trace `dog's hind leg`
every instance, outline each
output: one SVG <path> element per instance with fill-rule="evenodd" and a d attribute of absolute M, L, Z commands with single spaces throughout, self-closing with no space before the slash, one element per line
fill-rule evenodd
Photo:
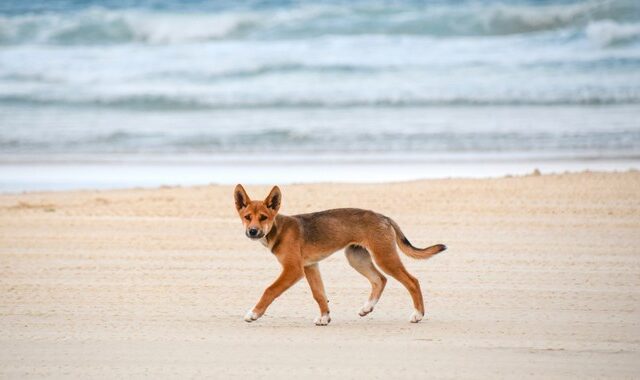
<path fill-rule="evenodd" d="M 420 321 L 424 315 L 424 303 L 419 281 L 407 271 L 400 259 L 396 247 L 395 242 L 379 242 L 374 244 L 370 248 L 374 259 L 379 268 L 389 275 L 393 277 L 405 286 L 412 298 L 414 306 L 414 311 L 410 318 L 410 322 L 415 323 Z"/>
<path fill-rule="evenodd" d="M 317 326 L 326 326 L 331 320 L 329 313 L 328 302 L 325 293 L 324 285 L 323 285 L 319 269 L 318 264 L 312 264 L 314 265 L 305 266 L 304 269 L 305 276 L 310 286 L 314 298 L 319 306 L 321 315 L 314 321 Z"/>
<path fill-rule="evenodd" d="M 350 265 L 370 281 L 372 288 L 369 298 L 360 310 L 358 315 L 364 316 L 370 313 L 380 298 L 387 281 L 385 277 L 377 269 L 373 263 L 369 253 L 365 248 L 355 245 L 350 245 L 345 250 L 346 256 Z"/>

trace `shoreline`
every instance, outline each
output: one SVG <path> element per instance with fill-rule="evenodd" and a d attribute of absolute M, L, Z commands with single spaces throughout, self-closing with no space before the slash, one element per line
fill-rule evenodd
<path fill-rule="evenodd" d="M 248 184 L 345 183 L 368 183 L 372 184 L 435 179 L 495 178 L 526 175 L 536 171 L 546 174 L 579 173 L 584 171 L 603 172 L 626 172 L 640 169 L 640 159 L 626 157 L 606 159 L 564 159 L 552 158 L 531 160 L 525 157 L 508 161 L 500 158 L 479 160 L 465 159 L 450 160 L 445 157 L 419 160 L 400 156 L 363 160 L 345 161 L 339 158 L 314 158 L 306 155 L 301 157 L 291 156 L 279 160 L 263 159 L 254 160 L 228 157 L 202 159 L 196 158 L 177 161 L 163 160 L 72 162 L 63 161 L 41 162 L 0 162 L 0 194 L 28 192 L 87 190 L 96 189 L 103 190 L 137 188 L 155 188 L 163 186 L 199 186 L 211 184 L 234 184 L 239 182 Z"/>

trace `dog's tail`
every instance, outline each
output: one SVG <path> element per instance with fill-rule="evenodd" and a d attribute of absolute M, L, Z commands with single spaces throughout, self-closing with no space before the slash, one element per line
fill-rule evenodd
<path fill-rule="evenodd" d="M 418 248 L 413 246 L 401 230 L 397 223 L 390 218 L 386 217 L 392 226 L 395 231 L 397 244 L 404 253 L 408 256 L 415 259 L 427 259 L 447 249 L 446 245 L 440 244 L 435 245 L 425 248 Z"/>

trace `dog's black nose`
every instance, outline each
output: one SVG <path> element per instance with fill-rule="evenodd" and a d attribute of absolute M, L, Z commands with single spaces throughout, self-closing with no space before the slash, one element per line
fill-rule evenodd
<path fill-rule="evenodd" d="M 248 230 L 250 236 L 257 236 L 258 232 L 258 229 L 252 228 L 253 229 L 249 229 L 249 232 Z"/>

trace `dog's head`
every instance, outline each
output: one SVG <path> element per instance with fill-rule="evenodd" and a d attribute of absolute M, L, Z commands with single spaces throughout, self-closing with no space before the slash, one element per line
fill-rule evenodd
<path fill-rule="evenodd" d="M 274 186 L 264 201 L 252 201 L 249 197 L 242 185 L 238 184 L 235 188 L 234 195 L 236 209 L 243 223 L 246 236 L 252 239 L 259 239 L 268 234 L 272 227 L 281 203 L 281 193 L 278 187 Z"/>

